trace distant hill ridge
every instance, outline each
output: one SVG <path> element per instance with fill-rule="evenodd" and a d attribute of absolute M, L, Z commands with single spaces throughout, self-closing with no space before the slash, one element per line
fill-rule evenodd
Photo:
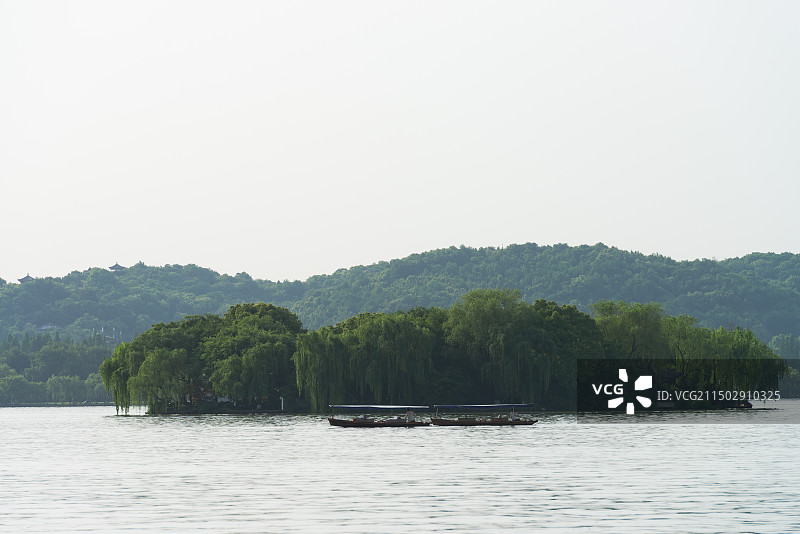
<path fill-rule="evenodd" d="M 574 246 L 562 245 L 542 246 L 532 243 L 499 248 L 449 247 L 370 265 L 338 270 L 330 275 L 315 275 L 305 281 L 281 282 L 254 280 L 244 272 L 231 277 L 194 265 L 147 266 L 141 263 L 119 271 L 95 268 L 57 278 L 43 278 L 20 284 L 0 284 L 0 336 L 58 330 L 61 335 L 81 339 L 97 332 L 127 340 L 158 322 L 176 321 L 186 315 L 224 312 L 231 304 L 264 301 L 292 309 L 309 329 L 339 322 L 362 312 L 391 312 L 418 307 L 449 306 L 469 290 L 481 288 L 518 288 L 525 300 L 548 299 L 587 311 L 592 303 L 603 299 L 661 303 L 669 315 L 694 315 L 703 326 L 748 327 L 767 343 L 776 334 L 800 334 L 800 254 L 755 253 L 729 260 L 676 261 L 664 256 L 625 251 L 602 244 Z"/>

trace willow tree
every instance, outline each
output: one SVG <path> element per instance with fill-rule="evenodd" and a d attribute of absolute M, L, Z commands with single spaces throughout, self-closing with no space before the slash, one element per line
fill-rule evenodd
<path fill-rule="evenodd" d="M 220 330 L 204 341 L 200 350 L 201 356 L 206 365 L 207 373 L 214 394 L 226 397 L 245 405 L 256 405 L 264 403 L 275 403 L 283 388 L 294 386 L 295 374 L 291 359 L 296 349 L 297 336 L 302 330 L 302 325 L 296 315 L 284 308 L 261 303 L 236 305 L 230 308 L 223 318 Z"/>
<path fill-rule="evenodd" d="M 235 352 L 229 353 L 224 358 L 213 360 L 213 371 L 209 377 L 214 393 L 244 403 L 259 403 L 273 397 L 280 386 L 285 385 L 289 372 L 291 360 L 295 345 L 295 340 L 286 336 L 285 340 L 277 339 L 261 341 Z"/>
<path fill-rule="evenodd" d="M 148 410 L 151 414 L 166 413 L 170 407 L 179 406 L 188 401 L 186 397 L 190 394 L 190 386 L 192 382 L 200 373 L 198 362 L 189 359 L 187 351 L 183 349 L 168 349 L 160 347 L 148 352 L 137 373 L 130 377 L 128 385 L 131 392 L 138 395 L 140 402 L 148 406 Z"/>
<path fill-rule="evenodd" d="M 461 351 L 468 356 L 467 361 L 487 387 L 483 398 L 513 402 L 530 402 L 539 401 L 546 396 L 553 376 L 558 347 L 548 331 L 544 316 L 534 306 L 523 301 L 519 292 L 515 290 L 476 290 L 465 294 L 462 299 L 451 307 L 445 324 L 446 340 L 452 350 Z"/>
<path fill-rule="evenodd" d="M 331 327 L 300 335 L 293 360 L 296 368 L 298 389 L 309 399 L 313 409 L 320 410 L 327 404 L 334 404 L 346 401 L 361 403 L 419 403 L 418 396 L 424 393 L 427 378 L 430 372 L 432 355 L 437 341 L 434 334 L 424 326 L 419 316 L 398 312 L 394 314 L 365 313 Z"/>
<path fill-rule="evenodd" d="M 112 395 L 117 413 L 121 410 L 127 414 L 132 403 L 133 393 L 129 385 L 130 376 L 135 376 L 146 356 L 145 352 L 132 343 L 122 343 L 115 348 L 111 357 L 104 360 L 100 366 L 99 371 L 105 387 Z"/>
<path fill-rule="evenodd" d="M 297 340 L 297 349 L 292 358 L 296 372 L 296 382 L 299 393 L 308 399 L 312 410 L 319 411 L 324 410 L 328 404 L 339 404 L 344 402 L 348 385 L 348 379 L 346 375 L 349 361 L 349 356 L 341 341 L 339 335 L 330 327 L 324 327 L 316 331 L 300 334 Z"/>
<path fill-rule="evenodd" d="M 86 400 L 88 396 L 87 384 L 77 376 L 51 376 L 47 381 L 45 386 L 51 400 L 55 402 L 72 402 Z"/>
<path fill-rule="evenodd" d="M 349 357 L 349 373 L 362 398 L 379 403 L 408 403 L 419 402 L 416 398 L 421 392 L 431 368 L 431 361 L 436 341 L 432 332 L 417 323 L 414 318 L 402 312 L 392 314 L 365 314 L 340 335 Z"/>
<path fill-rule="evenodd" d="M 549 355 L 551 360 L 548 373 L 539 377 L 539 388 L 541 392 L 536 399 L 548 407 L 573 408 L 575 403 L 577 390 L 578 359 L 600 359 L 604 357 L 602 332 L 593 318 L 572 305 L 560 305 L 552 301 L 540 299 L 533 303 L 533 308 L 540 324 L 547 335 L 548 340 L 554 344 Z"/>
<path fill-rule="evenodd" d="M 764 343 L 759 340 L 752 331 L 741 328 L 730 330 L 721 328 L 714 331 L 712 337 L 718 354 L 710 381 L 714 388 L 732 391 L 776 390 L 779 382 L 787 368 L 785 362 L 781 359 Z"/>
<path fill-rule="evenodd" d="M 209 315 L 188 317 L 178 322 L 154 325 L 130 343 L 118 346 L 112 357 L 101 364 L 101 375 L 108 390 L 112 392 L 117 410 L 127 411 L 133 400 L 147 404 L 150 413 L 161 413 L 165 411 L 197 411 L 195 403 L 214 395 L 227 397 L 246 405 L 258 404 L 267 400 L 276 401 L 282 387 L 294 388 L 295 377 L 291 361 L 297 335 L 302 331 L 302 325 L 296 315 L 286 309 L 266 303 L 233 305 L 223 317 Z"/>
<path fill-rule="evenodd" d="M 151 408 L 154 414 L 163 410 L 161 398 L 165 395 L 179 404 L 190 402 L 192 389 L 203 381 L 203 367 L 199 363 L 198 347 L 201 341 L 219 328 L 220 317 L 211 315 L 188 316 L 178 322 L 156 324 L 129 343 L 122 343 L 116 347 L 111 357 L 103 361 L 100 367 L 100 373 L 107 391 L 111 393 L 118 413 L 122 409 L 126 414 L 133 403 L 148 403 L 148 399 L 155 401 Z M 186 389 L 179 395 L 175 392 L 175 379 Z M 142 365 L 150 357 L 142 378 L 136 378 Z M 183 350 L 179 363 L 172 351 Z M 169 358 L 170 362 L 157 362 L 162 357 Z M 173 381 L 172 385 L 159 383 Z M 179 378 L 172 375 L 173 370 Z"/>
<path fill-rule="evenodd" d="M 607 347 L 606 356 L 611 358 L 652 360 L 657 359 L 664 359 L 669 357 L 669 344 L 663 329 L 663 320 L 665 316 L 662 306 L 656 303 L 629 303 L 622 301 L 617 302 L 605 300 L 592 305 L 597 324 L 601 330 Z"/>

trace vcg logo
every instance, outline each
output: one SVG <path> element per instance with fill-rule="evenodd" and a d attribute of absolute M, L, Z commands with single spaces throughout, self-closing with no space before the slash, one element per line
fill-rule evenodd
<path fill-rule="evenodd" d="M 622 383 L 612 384 L 592 384 L 592 388 L 596 396 L 602 394 L 610 396 L 614 395 L 614 398 L 608 399 L 608 409 L 614 409 L 620 406 L 624 401 L 624 383 L 628 383 L 628 375 L 626 369 L 619 369 L 619 378 Z M 636 379 L 634 386 L 634 391 L 644 391 L 652 388 L 652 375 L 643 375 Z M 647 397 L 636 395 L 635 400 L 642 406 L 646 408 L 650 407 L 652 403 L 651 399 Z M 626 402 L 626 413 L 630 415 L 635 413 L 634 402 Z"/>

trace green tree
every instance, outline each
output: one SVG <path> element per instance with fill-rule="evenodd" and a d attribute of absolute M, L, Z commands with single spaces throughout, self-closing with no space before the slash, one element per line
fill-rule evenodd
<path fill-rule="evenodd" d="M 773 337 L 768 345 L 774 350 L 774 352 L 783 358 L 790 359 L 800 359 L 800 338 L 794 336 L 789 334 L 780 334 Z"/>
<path fill-rule="evenodd" d="M 182 405 L 189 402 L 190 388 L 191 383 L 199 375 L 201 366 L 189 359 L 187 350 L 183 349 L 156 348 L 149 351 L 135 375 L 131 376 L 128 381 L 128 388 L 139 395 L 140 402 L 147 405 L 150 413 L 166 413 L 169 408 Z"/>
<path fill-rule="evenodd" d="M 341 339 L 340 334 L 336 333 L 332 327 L 325 327 L 318 330 L 300 334 L 297 340 L 297 349 L 292 358 L 296 369 L 296 383 L 299 393 L 303 394 L 309 401 L 311 409 L 317 411 L 322 411 L 330 404 L 342 404 L 347 397 L 349 382 L 346 374 L 349 369 L 349 354 Z"/>
<path fill-rule="evenodd" d="M 41 399 L 45 397 L 45 389 L 43 383 L 29 382 L 23 375 L 13 374 L 0 379 L 0 403 L 7 405 L 33 403 L 41 402 Z"/>
<path fill-rule="evenodd" d="M 413 316 L 400 311 L 394 314 L 361 314 L 336 325 L 300 335 L 293 359 L 295 364 L 298 390 L 308 398 L 313 409 L 320 410 L 327 405 L 350 400 L 374 403 L 413 403 L 423 393 L 431 368 L 436 342 L 435 335 L 425 327 L 419 315 Z"/>
<path fill-rule="evenodd" d="M 196 403 L 211 393 L 220 396 L 229 396 L 238 404 L 250 406 L 267 401 L 278 402 L 282 387 L 294 387 L 295 378 L 290 358 L 295 349 L 296 336 L 302 331 L 302 325 L 297 317 L 286 309 L 262 303 L 233 305 L 223 317 L 208 315 L 187 317 L 181 321 L 153 326 L 130 343 L 119 345 L 111 358 L 104 361 L 100 368 L 101 377 L 114 398 L 115 406 L 126 411 L 134 399 L 147 405 L 150 413 L 191 411 Z"/>
<path fill-rule="evenodd" d="M 103 384 L 102 378 L 99 373 L 93 373 L 87 378 L 85 382 L 87 394 L 87 398 L 88 402 L 103 403 L 113 400 L 109 396 Z"/>
<path fill-rule="evenodd" d="M 603 334 L 606 345 L 606 353 L 607 357 L 626 359 L 644 359 L 649 360 L 669 357 L 669 345 L 661 323 L 665 316 L 662 306 L 656 303 L 647 304 L 605 301 L 601 301 L 592 305 L 596 321 Z"/>
<path fill-rule="evenodd" d="M 512 402 L 531 402 L 540 400 L 547 395 L 557 356 L 557 347 L 547 331 L 541 314 L 537 313 L 535 308 L 522 300 L 519 291 L 505 290 L 477 290 L 465 294 L 462 299 L 451 307 L 448 319 L 444 326 L 448 344 L 466 353 L 473 368 L 479 372 L 482 381 L 487 387 L 481 396 L 490 403 L 494 400 Z"/>
<path fill-rule="evenodd" d="M 77 376 L 53 376 L 46 381 L 45 387 L 50 398 L 53 402 L 64 403 L 84 402 L 88 399 L 86 383 Z"/>
<path fill-rule="evenodd" d="M 218 333 L 204 342 L 202 349 L 202 357 L 210 371 L 210 382 L 216 395 L 227 397 L 239 404 L 256 405 L 267 403 L 277 406 L 282 392 L 294 388 L 296 378 L 291 358 L 296 348 L 297 336 L 302 330 L 302 325 L 296 315 L 283 308 L 261 303 L 232 306 L 223 318 L 222 326 Z"/>

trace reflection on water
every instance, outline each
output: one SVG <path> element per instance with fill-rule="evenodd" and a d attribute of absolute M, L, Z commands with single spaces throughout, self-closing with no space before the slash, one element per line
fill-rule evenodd
<path fill-rule="evenodd" d="M 566 416 L 539 416 L 540 423 L 527 427 L 450 427 L 355 429 L 330 427 L 323 416 L 283 416 L 115 417 L 113 408 L 0 408 L 0 530 L 12 532 L 204 531 L 225 532 L 467 532 L 528 531 L 545 528 L 607 532 L 786 532 L 800 530 L 795 506 L 800 500 L 798 449 L 800 425 L 586 425 Z"/>

